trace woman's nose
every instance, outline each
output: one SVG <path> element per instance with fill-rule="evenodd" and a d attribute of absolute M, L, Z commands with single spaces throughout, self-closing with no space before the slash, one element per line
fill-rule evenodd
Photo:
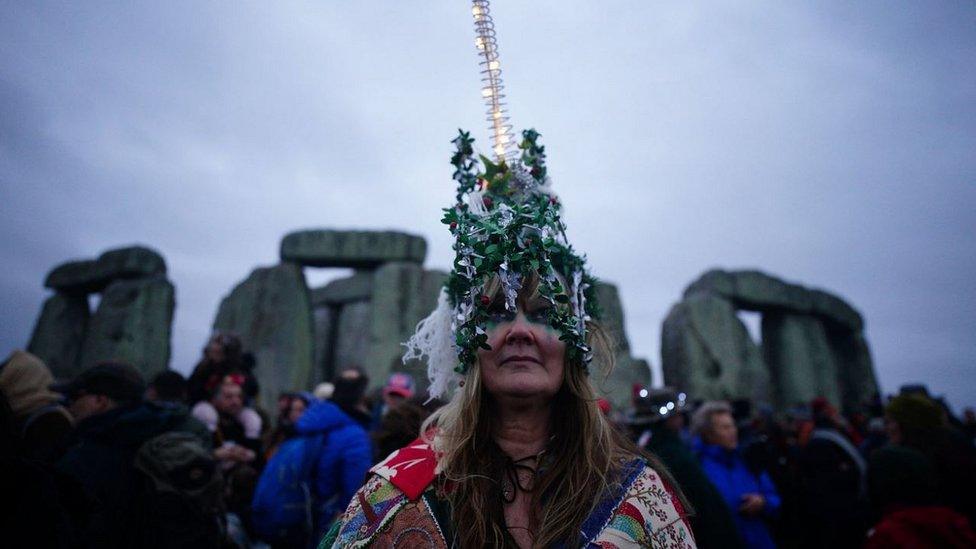
<path fill-rule="evenodd" d="M 516 344 L 521 343 L 526 344 L 530 344 L 534 343 L 535 338 L 531 329 L 531 325 L 523 313 L 519 311 L 511 325 L 505 339 L 505 344 Z"/>

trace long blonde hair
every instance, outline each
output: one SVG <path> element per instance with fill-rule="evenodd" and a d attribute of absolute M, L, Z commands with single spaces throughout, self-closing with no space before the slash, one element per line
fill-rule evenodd
<path fill-rule="evenodd" d="M 607 489 L 619 482 L 622 467 L 641 452 L 612 426 L 596 405 L 597 396 L 586 372 L 580 364 L 566 363 L 563 384 L 552 402 L 551 439 L 545 464 L 533 486 L 531 526 L 534 531 L 533 546 L 547 547 L 560 542 L 576 545 L 581 526 Z M 459 547 L 504 547 L 512 541 L 506 531 L 497 473 L 499 452 L 493 441 L 491 429 L 492 399 L 483 386 L 478 364 L 472 366 L 452 400 L 425 421 L 422 432 L 438 453 L 439 490 L 450 502 L 455 536 Z M 596 323 L 588 325 L 588 342 L 595 354 L 593 365 L 602 363 L 608 375 L 614 363 L 610 340 Z M 529 280 L 525 288 L 531 296 L 533 283 Z"/>

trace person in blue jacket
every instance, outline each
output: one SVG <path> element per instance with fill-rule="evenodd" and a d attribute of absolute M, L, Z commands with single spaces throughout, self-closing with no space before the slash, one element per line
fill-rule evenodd
<path fill-rule="evenodd" d="M 750 470 L 738 449 L 738 433 L 729 403 L 721 402 L 705 402 L 695 413 L 692 420 L 692 432 L 696 435 L 695 448 L 705 473 L 721 493 L 727 504 L 734 512 L 735 523 L 747 547 L 758 549 L 775 548 L 775 544 L 764 521 L 777 515 L 781 501 L 769 476 L 763 470 L 757 474 Z"/>
<path fill-rule="evenodd" d="M 324 505 L 315 526 L 324 532 L 335 515 L 342 511 L 365 481 L 367 472 L 372 465 L 372 447 L 368 434 L 358 423 L 329 401 L 319 401 L 309 408 L 299 419 L 295 427 L 298 434 L 302 436 L 325 434 L 326 438 L 316 463 L 315 480 L 314 486 L 317 500 L 321 502 L 333 501 L 334 505 Z"/>
<path fill-rule="evenodd" d="M 268 464 L 259 480 L 253 503 L 255 526 L 259 534 L 275 546 L 299 547 L 308 546 L 308 540 L 319 540 L 333 520 L 347 505 L 364 482 L 367 472 L 372 465 L 372 446 L 368 435 L 362 426 L 330 401 L 315 401 L 294 424 L 295 436 L 284 443 Z M 310 518 L 313 524 L 303 525 L 305 513 L 298 509 L 297 525 L 294 509 L 300 503 L 302 489 L 296 494 L 297 485 L 306 485 L 311 497 Z"/>

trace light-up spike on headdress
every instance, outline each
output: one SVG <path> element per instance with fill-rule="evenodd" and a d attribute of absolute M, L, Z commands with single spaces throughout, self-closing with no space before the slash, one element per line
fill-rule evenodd
<path fill-rule="evenodd" d="M 494 24 L 492 19 L 488 0 L 473 0 L 472 13 L 474 18 L 476 34 L 475 44 L 482 59 L 480 62 L 483 88 L 481 92 L 487 107 L 487 119 L 492 140 L 492 147 L 497 162 L 506 161 L 510 164 L 518 158 L 518 154 L 504 99 L 504 87 L 501 77 L 501 70 Z"/>
<path fill-rule="evenodd" d="M 545 148 L 538 144 L 539 133 L 531 129 L 523 131 L 521 142 L 515 142 L 506 112 L 494 27 L 487 0 L 473 0 L 477 47 L 482 58 L 482 95 L 486 101 L 495 161 L 475 154 L 470 134 L 461 130 L 453 142 L 456 148 L 451 160 L 457 185 L 456 204 L 446 209 L 442 222 L 448 225 L 455 239 L 453 267 L 433 313 L 419 323 L 415 333 L 405 345 L 404 361 L 427 358 L 430 397 L 439 397 L 450 391 L 476 361 L 478 348 L 488 348 L 486 327 L 492 296 L 486 295 L 488 282 L 498 280 L 506 311 L 516 312 L 516 298 L 526 277 L 538 277 L 538 294 L 552 305 L 545 313 L 546 322 L 560 333 L 569 363 L 586 369 L 592 356 L 587 341 L 587 320 L 598 315 L 595 297 L 595 280 L 588 272 L 584 258 L 576 253 L 567 241 L 558 198 L 552 192 L 545 163 Z"/>

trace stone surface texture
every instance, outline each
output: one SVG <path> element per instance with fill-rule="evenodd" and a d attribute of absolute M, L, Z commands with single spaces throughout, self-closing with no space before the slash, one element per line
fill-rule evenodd
<path fill-rule="evenodd" d="M 748 398 L 763 401 L 769 401 L 769 380 L 760 349 L 751 339 L 745 326 L 736 314 L 734 306 L 726 299 L 705 294 L 697 294 L 675 305 L 664 321 L 661 346 L 663 375 L 666 383 L 684 391 L 696 399 L 723 399 Z"/>
<path fill-rule="evenodd" d="M 162 274 L 146 278 L 113 281 L 103 292 L 98 307 L 90 319 L 81 352 L 80 367 L 84 369 L 106 360 L 120 360 L 130 363 L 140 370 L 147 379 L 159 372 L 168 368 L 170 353 L 170 333 L 175 304 L 175 291 L 173 286 Z"/>
<path fill-rule="evenodd" d="M 878 390 L 869 349 L 863 334 L 864 321 L 860 314 L 842 299 L 828 292 L 787 282 L 757 270 L 727 271 L 714 269 L 705 273 L 685 289 L 683 300 L 672 308 L 662 328 L 662 366 L 665 382 L 687 392 L 694 398 L 747 398 L 770 403 L 781 410 L 809 402 L 818 395 L 849 411 L 856 410 Z M 762 337 L 759 346 L 752 342 L 745 327 L 735 313 L 739 310 L 758 311 L 762 316 Z"/>
<path fill-rule="evenodd" d="M 87 296 L 56 293 L 45 301 L 34 328 L 27 350 L 44 361 L 57 379 L 68 379 L 74 377 L 79 371 L 79 359 L 90 316 L 89 306 Z"/>
<path fill-rule="evenodd" d="M 105 287 L 109 281 L 104 278 L 97 266 L 97 260 L 75 260 L 66 262 L 57 266 L 49 272 L 44 281 L 44 287 L 61 291 L 83 294 L 99 291 Z"/>
<path fill-rule="evenodd" d="M 749 270 L 731 272 L 715 269 L 705 273 L 685 290 L 684 297 L 701 293 L 720 296 L 730 301 L 739 309 L 762 311 L 777 309 L 819 316 L 831 322 L 838 323 L 856 331 L 863 329 L 863 319 L 857 311 L 840 298 L 822 290 L 810 289 L 800 285 L 787 282 L 759 271 Z"/>
<path fill-rule="evenodd" d="M 45 279 L 45 287 L 72 293 L 90 293 L 103 291 L 113 280 L 166 275 L 166 264 L 164 258 L 153 249 L 143 246 L 130 246 L 106 251 L 95 260 L 69 261 L 54 268 Z"/>
<path fill-rule="evenodd" d="M 838 377 L 838 367 L 831 349 L 823 323 L 817 318 L 807 315 L 784 313 L 768 313 L 763 316 L 763 350 L 775 388 L 774 401 L 782 408 L 801 406 L 820 396 L 827 397 L 833 404 L 840 404 L 840 381 Z"/>
<path fill-rule="evenodd" d="M 311 298 L 313 306 L 328 305 L 337 305 L 370 299 L 373 291 L 373 271 L 360 271 L 351 276 L 334 280 L 322 287 L 311 290 Z"/>
<path fill-rule="evenodd" d="M 326 267 L 376 268 L 387 262 L 409 262 L 422 265 L 426 255 L 426 242 L 422 237 L 394 231 L 344 231 L 319 229 L 292 232 L 283 238 L 280 248 L 280 257 L 282 261 L 288 261 L 307 266 Z"/>
<path fill-rule="evenodd" d="M 316 377 L 313 372 L 313 336 L 311 307 L 304 277 L 300 265 L 285 263 L 270 267 L 257 268 L 225 297 L 221 303 L 213 326 L 214 330 L 234 332 L 241 337 L 245 351 L 253 353 L 256 359 L 255 375 L 260 383 L 259 401 L 266 410 L 273 410 L 278 394 L 285 391 L 307 390 Z"/>
<path fill-rule="evenodd" d="M 146 246 L 134 245 L 105 251 L 95 259 L 68 261 L 57 266 L 48 273 L 43 285 L 55 290 L 55 294 L 46 300 L 36 324 L 28 349 L 47 363 L 57 377 L 67 379 L 102 360 L 120 360 L 132 363 L 148 377 L 168 367 L 170 352 L 170 334 L 175 302 L 174 286 L 166 279 L 166 262 L 158 252 Z M 96 312 L 90 314 L 88 296 L 94 293 L 102 293 Z"/>
<path fill-rule="evenodd" d="M 405 262 L 397 262 L 384 265 L 375 272 L 374 291 L 371 302 L 370 323 L 370 345 L 368 365 L 383 381 L 392 371 L 403 371 L 412 375 L 420 388 L 427 389 L 426 366 L 418 363 L 402 364 L 403 343 L 412 335 L 418 322 L 431 313 L 436 306 L 440 289 L 446 279 L 446 273 L 434 270 L 425 270 L 418 265 Z"/>
<path fill-rule="evenodd" d="M 590 377 L 601 396 L 608 399 L 620 410 L 630 406 L 632 386 L 636 383 L 648 387 L 651 383 L 649 364 L 644 360 L 631 358 L 630 347 L 625 328 L 624 311 L 617 287 L 611 283 L 600 282 L 597 287 L 597 297 L 602 313 L 599 323 L 611 341 L 615 364 L 607 376 L 604 365 L 591 364 Z"/>

